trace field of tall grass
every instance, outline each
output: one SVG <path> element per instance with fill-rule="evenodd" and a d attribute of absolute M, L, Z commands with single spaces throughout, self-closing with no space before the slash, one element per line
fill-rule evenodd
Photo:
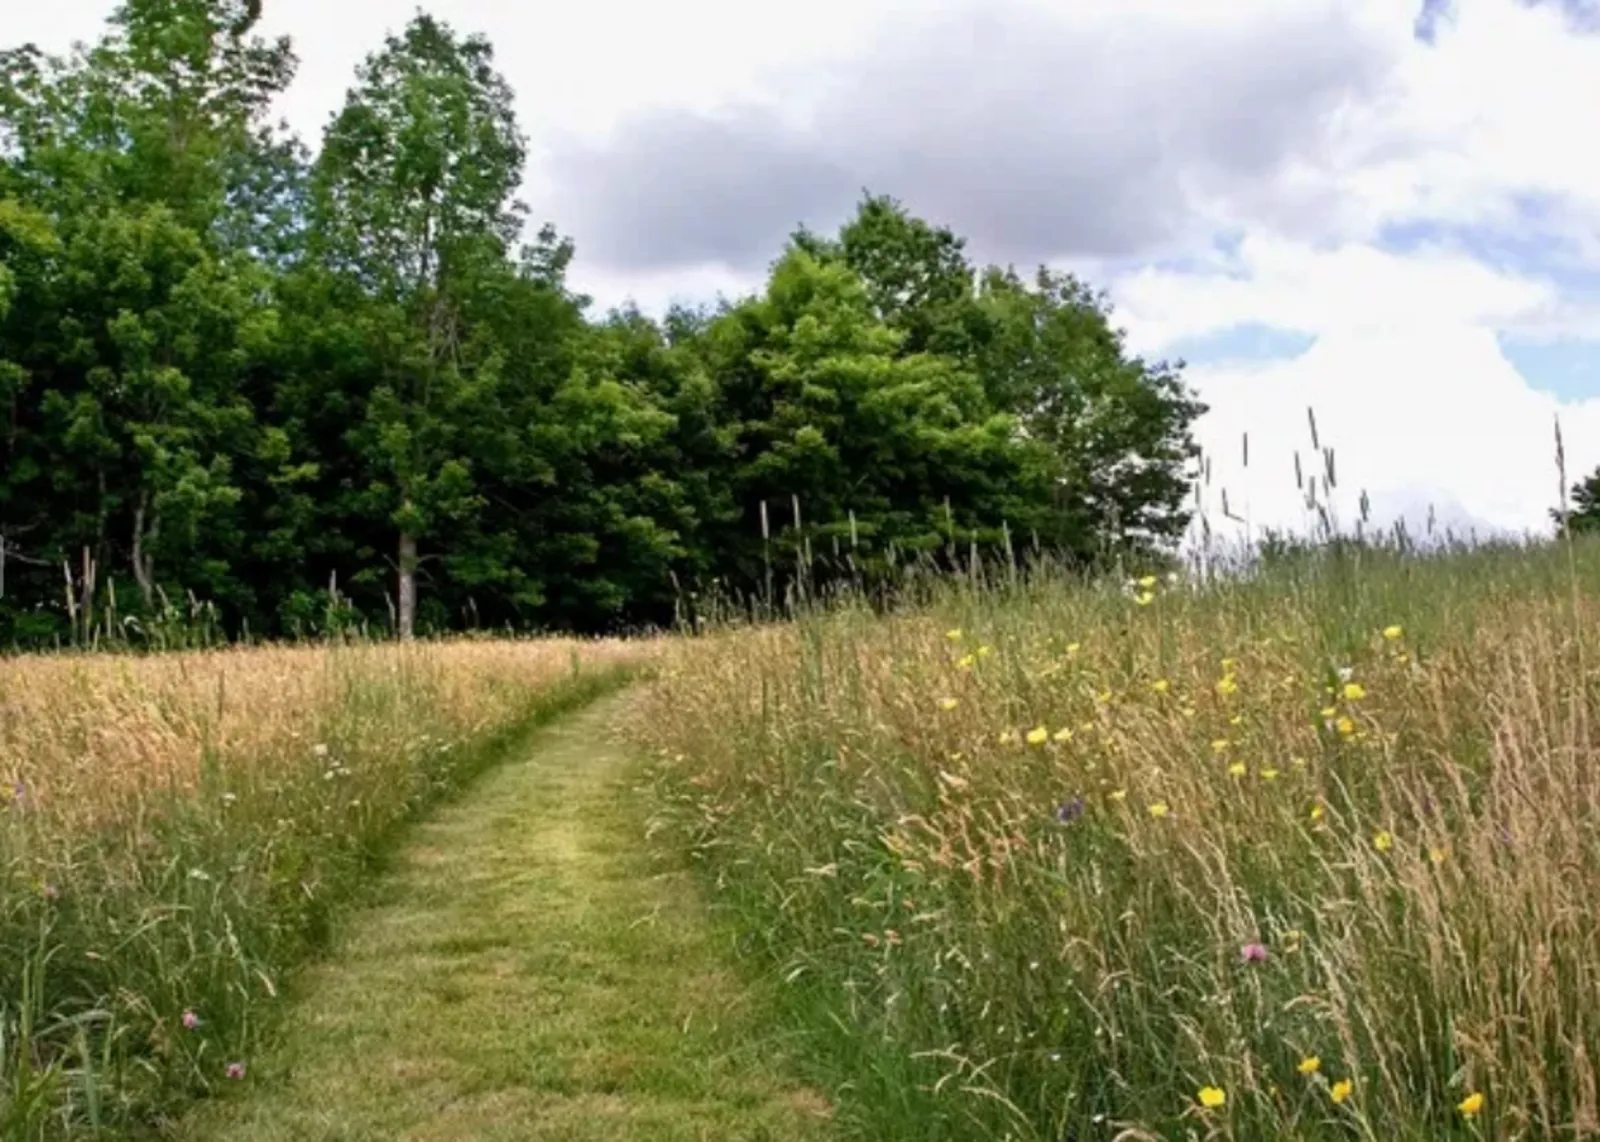
<path fill-rule="evenodd" d="M 6 804 L 0 814 L 0 1137 L 110 1136 L 153 1129 L 183 1100 L 244 1076 L 287 972 L 325 940 L 334 911 L 381 859 L 395 826 L 447 793 L 514 743 L 528 727 L 618 684 L 652 655 L 651 644 L 550 640 L 223 650 L 148 656 L 23 657 L 0 660 L 0 770 Z"/>
<path fill-rule="evenodd" d="M 889 1139 L 1568 1138 L 1600 1136 L 1600 544 L 1414 555 L 1343 543 L 1209 582 L 1137 572 L 1126 584 L 1079 584 L 1044 571 L 947 589 L 933 606 L 885 616 L 837 605 L 791 624 L 727 629 L 671 645 L 634 728 L 659 761 L 658 825 L 692 849 L 739 947 L 769 979 L 851 1136 Z"/>

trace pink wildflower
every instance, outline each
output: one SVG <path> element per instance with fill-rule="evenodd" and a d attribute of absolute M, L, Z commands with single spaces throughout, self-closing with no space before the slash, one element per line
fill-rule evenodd
<path fill-rule="evenodd" d="M 236 1061 L 228 1063 L 225 1069 L 226 1077 L 232 1080 L 241 1080 L 245 1077 L 246 1067 L 244 1063 Z"/>
<path fill-rule="evenodd" d="M 1245 943 L 1241 948 L 1241 955 L 1244 962 L 1249 963 L 1265 962 L 1268 957 L 1268 950 L 1265 945 L 1258 942 Z"/>
<path fill-rule="evenodd" d="M 182 1012 L 181 1020 L 182 1026 L 188 1030 L 194 1030 L 200 1025 L 201 1021 L 198 1015 L 192 1010 L 187 1009 Z"/>

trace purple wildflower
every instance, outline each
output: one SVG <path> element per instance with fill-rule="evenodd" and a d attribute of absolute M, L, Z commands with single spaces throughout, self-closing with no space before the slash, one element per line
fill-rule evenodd
<path fill-rule="evenodd" d="M 1241 946 L 1241 957 L 1245 963 L 1257 963 L 1266 961 L 1268 957 L 1268 949 L 1264 944 L 1257 942 L 1249 942 Z"/>
<path fill-rule="evenodd" d="M 199 1016 L 192 1010 L 186 1008 L 181 1015 L 181 1022 L 183 1027 L 188 1030 L 193 1030 L 200 1026 L 201 1020 Z"/>
<path fill-rule="evenodd" d="M 243 1062 L 235 1061 L 227 1064 L 225 1070 L 226 1077 L 231 1080 L 241 1080 L 245 1077 L 246 1071 L 246 1067 Z"/>
<path fill-rule="evenodd" d="M 1074 796 L 1069 800 L 1062 803 L 1056 808 L 1054 815 L 1056 821 L 1060 824 L 1070 824 L 1083 815 L 1086 809 L 1086 805 L 1082 796 Z"/>

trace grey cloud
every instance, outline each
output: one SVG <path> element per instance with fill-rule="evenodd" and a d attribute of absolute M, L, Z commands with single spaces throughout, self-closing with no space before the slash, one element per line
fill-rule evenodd
<path fill-rule="evenodd" d="M 1547 5 L 1559 7 L 1567 19 L 1569 26 L 1575 30 L 1587 33 L 1600 32 L 1600 0 L 1530 0 L 1536 5 Z"/>
<path fill-rule="evenodd" d="M 673 110 L 635 118 L 599 144 L 569 140 L 548 146 L 543 169 L 553 193 L 544 206 L 576 236 L 584 255 L 617 268 L 652 269 L 709 261 L 749 270 L 769 260 L 796 223 L 829 228 L 845 217 L 863 188 L 900 197 L 914 210 L 957 227 L 983 257 L 1026 263 L 1065 257 L 1116 258 L 1147 254 L 1193 235 L 1206 202 L 1256 195 L 1295 159 L 1315 161 L 1332 115 L 1347 99 L 1367 97 L 1382 83 L 1388 63 L 1384 50 L 1338 12 L 1271 14 L 1253 27 L 1212 32 L 1127 19 L 1109 42 L 1019 5 L 991 4 L 959 16 L 894 30 L 894 37 L 819 78 L 824 94 L 803 128 L 748 106 L 709 116 Z"/>
<path fill-rule="evenodd" d="M 768 114 L 756 109 L 740 108 L 715 118 L 673 110 L 628 121 L 602 148 L 566 147 L 557 152 L 552 173 L 557 181 L 556 218 L 579 234 L 584 255 L 612 265 L 649 269 L 710 261 L 748 268 L 774 256 L 773 234 L 785 235 L 823 204 L 846 200 L 856 191 L 848 173 Z"/>
<path fill-rule="evenodd" d="M 1572 30 L 1585 33 L 1600 32 L 1600 0 L 1521 0 L 1524 6 L 1531 8 L 1547 8 L 1559 10 Z M 1422 6 L 1414 25 L 1416 37 L 1430 43 L 1435 43 L 1440 23 L 1454 16 L 1457 0 L 1421 0 Z"/>

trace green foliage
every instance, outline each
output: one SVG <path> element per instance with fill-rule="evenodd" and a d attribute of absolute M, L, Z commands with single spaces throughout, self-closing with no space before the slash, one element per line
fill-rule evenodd
<path fill-rule="evenodd" d="M 1550 513 L 1553 522 L 1559 527 L 1572 533 L 1580 534 L 1600 532 L 1600 468 L 1571 488 L 1571 503 L 1565 512 L 1554 508 Z"/>
<path fill-rule="evenodd" d="M 910 563 L 952 566 L 1023 544 L 1086 564 L 1172 542 L 1183 530 L 1194 404 L 1175 367 L 1129 358 L 1101 297 L 1070 276 L 974 267 L 955 233 L 914 218 L 890 198 L 868 197 L 836 238 L 798 232 L 758 294 L 713 312 L 593 316 L 565 283 L 574 248 L 547 224 L 522 248 L 525 210 L 515 199 L 526 149 L 490 45 L 421 13 L 366 60 L 314 157 L 269 119 L 296 67 L 290 44 L 255 34 L 259 5 L 241 0 L 128 0 L 98 43 L 56 60 L 27 47 L 0 53 L 0 640 L 1 645 L 134 638 L 203 607 L 228 635 L 297 635 L 370 624 L 407 632 L 477 627 L 613 629 L 685 619 L 708 593 L 777 604 L 837 581 L 896 584 Z"/>

